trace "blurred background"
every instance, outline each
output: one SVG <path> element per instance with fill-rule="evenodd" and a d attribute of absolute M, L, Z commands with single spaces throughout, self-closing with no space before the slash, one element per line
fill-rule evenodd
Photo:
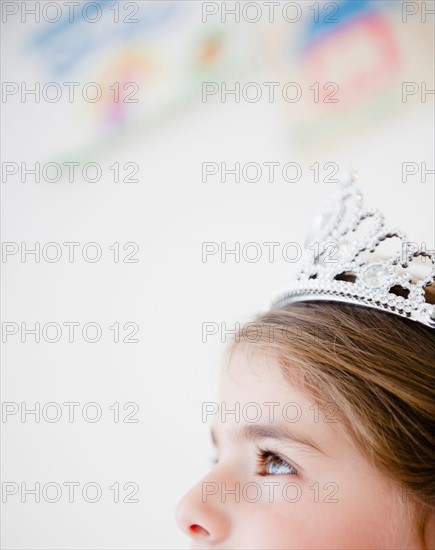
<path fill-rule="evenodd" d="M 383 210 L 390 226 L 399 226 L 413 242 L 432 251 L 435 247 L 434 137 L 434 2 L 371 1 L 299 2 L 101 1 L 91 2 L 2 2 L 2 426 L 2 546 L 9 549 L 185 548 L 189 543 L 175 525 L 174 508 L 185 491 L 205 474 L 210 465 L 209 425 L 202 420 L 202 403 L 217 400 L 216 382 L 229 331 L 266 307 L 296 266 L 283 252 L 288 242 L 303 243 L 312 217 L 354 166 L 367 203 Z M 266 243 L 276 243 L 273 258 Z"/>

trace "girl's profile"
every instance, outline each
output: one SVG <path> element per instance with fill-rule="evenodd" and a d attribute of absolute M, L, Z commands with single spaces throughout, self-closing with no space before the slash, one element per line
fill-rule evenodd
<path fill-rule="evenodd" d="M 306 261 L 297 277 L 268 310 L 241 329 L 230 347 L 221 373 L 220 394 L 221 411 L 212 417 L 212 437 L 217 459 L 209 473 L 188 492 L 176 508 L 179 526 L 191 539 L 193 548 L 270 549 L 435 549 L 435 253 L 408 248 L 406 234 L 385 228 L 381 212 L 364 208 L 362 197 L 353 180 L 342 185 L 338 203 L 325 215 L 317 233 L 318 253 Z M 404 247 L 388 256 L 378 254 L 382 244 L 395 237 Z M 325 243 L 336 245 L 334 262 L 326 261 Z M 361 236 L 361 224 L 371 220 L 372 226 Z M 417 275 L 411 263 L 425 259 Z"/>

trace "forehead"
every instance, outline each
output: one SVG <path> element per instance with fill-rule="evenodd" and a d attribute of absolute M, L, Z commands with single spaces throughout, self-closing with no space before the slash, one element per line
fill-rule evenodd
<path fill-rule="evenodd" d="M 288 379 L 284 376 L 277 359 L 256 352 L 247 354 L 242 345 L 232 356 L 230 361 L 222 370 L 220 384 L 220 396 L 221 414 L 214 417 L 212 422 L 215 433 L 225 434 L 229 437 L 231 432 L 238 431 L 245 424 L 256 424 L 258 417 L 258 424 L 271 423 L 278 427 L 283 426 L 297 436 L 306 436 L 314 440 L 331 456 L 344 446 L 349 446 L 349 442 L 338 417 L 337 407 L 334 403 L 328 404 L 326 411 L 304 390 L 302 375 L 296 368 L 292 372 L 291 365 Z M 223 411 L 239 410 L 239 421 L 231 412 L 223 415 Z"/>
<path fill-rule="evenodd" d="M 260 400 L 265 401 L 288 402 L 291 397 L 297 398 L 298 402 L 305 405 L 312 405 L 312 398 L 304 391 L 302 374 L 295 368 L 290 370 L 291 383 L 284 376 L 281 368 L 276 358 L 256 350 L 254 352 L 246 346 L 236 346 L 230 361 L 222 368 L 220 382 L 220 396 L 227 401 L 247 402 Z"/>

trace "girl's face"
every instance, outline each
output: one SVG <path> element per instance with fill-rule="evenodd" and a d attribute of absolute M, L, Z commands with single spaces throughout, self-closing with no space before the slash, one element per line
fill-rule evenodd
<path fill-rule="evenodd" d="M 278 366 L 254 357 L 248 359 L 236 350 L 230 368 L 222 373 L 219 411 L 213 418 L 212 436 L 216 447 L 216 463 L 209 473 L 183 497 L 177 508 L 177 518 L 182 529 L 192 540 L 192 548 L 251 549 L 391 549 L 420 548 L 417 537 L 413 535 L 405 513 L 407 496 L 363 457 L 344 433 L 333 403 L 323 412 L 296 384 L 292 386 L 284 379 Z"/>

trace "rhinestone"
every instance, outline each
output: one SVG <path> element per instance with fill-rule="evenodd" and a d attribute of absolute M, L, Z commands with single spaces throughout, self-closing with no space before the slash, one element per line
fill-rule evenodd
<path fill-rule="evenodd" d="M 338 251 L 341 257 L 344 257 L 350 254 L 351 248 L 350 242 L 347 240 L 343 240 L 342 242 L 338 244 Z"/>
<path fill-rule="evenodd" d="M 388 269 L 384 266 L 377 264 L 373 265 L 370 265 L 364 269 L 362 275 L 362 279 L 365 284 L 369 287 L 374 288 L 381 288 L 385 284 L 388 279 L 389 275 Z"/>
<path fill-rule="evenodd" d="M 334 214 L 334 210 L 332 206 L 328 205 L 324 210 L 314 218 L 311 228 L 306 238 L 304 244 L 306 248 L 316 237 L 318 237 L 321 232 L 325 230 L 328 224 L 331 220 Z"/>

